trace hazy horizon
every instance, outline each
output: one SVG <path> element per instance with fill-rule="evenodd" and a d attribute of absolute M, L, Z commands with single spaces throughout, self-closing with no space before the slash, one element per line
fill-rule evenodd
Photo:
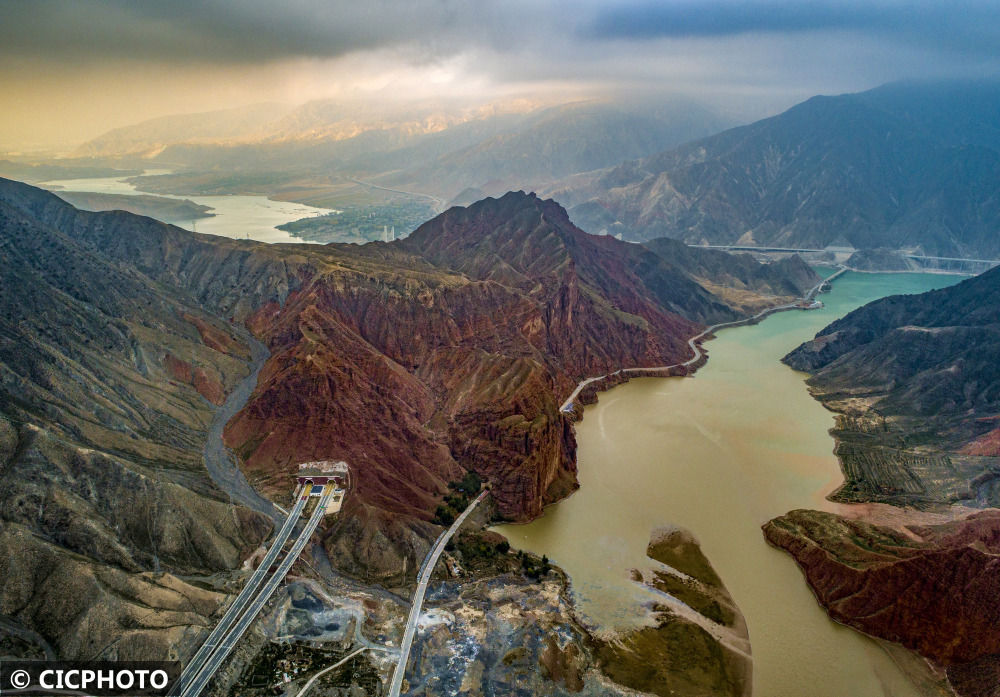
<path fill-rule="evenodd" d="M 863 3 L 828 0 L 807 5 L 783 0 L 696 2 L 485 2 L 473 6 L 429 0 L 399 6 L 385 1 L 363 6 L 299 0 L 277 7 L 259 0 L 244 2 L 82 2 L 0 0 L 6 20 L 0 28 L 0 79 L 6 102 L 0 121 L 0 149 L 69 149 L 112 129 L 167 115 L 197 113 L 269 103 L 291 106 L 322 99 L 340 99 L 379 107 L 393 102 L 430 99 L 471 106 L 522 98 L 559 102 L 602 96 L 676 95 L 746 120 L 774 113 L 812 95 L 859 91 L 893 80 L 989 76 L 1000 71 L 1000 8 L 988 2 Z"/>

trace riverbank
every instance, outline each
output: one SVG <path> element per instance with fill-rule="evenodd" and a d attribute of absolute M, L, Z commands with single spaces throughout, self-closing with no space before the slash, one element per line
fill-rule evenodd
<path fill-rule="evenodd" d="M 914 650 L 930 662 L 950 691 L 966 697 L 995 697 L 1000 680 L 1000 610 L 995 601 L 1000 589 L 996 567 L 1000 552 L 1000 450 L 990 447 L 996 416 L 996 370 L 989 358 L 997 344 L 997 316 L 986 309 L 993 307 L 1000 277 L 996 270 L 942 291 L 872 303 L 795 349 L 783 359 L 790 366 L 808 372 L 811 396 L 836 415 L 831 433 L 844 480 L 829 499 L 851 504 L 838 514 L 794 510 L 763 525 L 766 540 L 789 553 L 798 562 L 819 603 L 839 622 Z"/>
<path fill-rule="evenodd" d="M 582 405 L 593 404 L 598 393 L 625 382 L 632 377 L 673 377 L 690 375 L 707 362 L 707 355 L 702 351 L 701 342 L 707 338 L 711 338 L 718 329 L 754 324 L 775 313 L 795 309 L 808 310 L 813 308 L 808 306 L 826 285 L 849 270 L 844 267 L 838 267 L 836 271 L 823 279 L 802 296 L 799 300 L 767 308 L 748 318 L 712 325 L 686 341 L 694 354 L 692 358 L 680 363 L 661 367 L 648 367 L 624 368 L 608 374 L 584 379 L 577 386 L 560 408 L 560 412 L 573 414 L 576 421 L 582 419 Z"/>

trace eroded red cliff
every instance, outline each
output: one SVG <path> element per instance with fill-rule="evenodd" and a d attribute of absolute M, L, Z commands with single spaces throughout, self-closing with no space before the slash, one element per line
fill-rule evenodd
<path fill-rule="evenodd" d="M 575 489 L 575 441 L 570 423 L 558 406 L 580 378 L 625 366 L 670 364 L 688 358 L 687 340 L 701 325 L 677 314 L 667 303 L 668 287 L 688 294 L 695 312 L 718 311 L 717 302 L 696 283 L 664 264 L 657 276 L 661 285 L 652 290 L 635 269 L 656 266 L 658 257 L 635 245 L 589 235 L 575 228 L 558 205 L 520 192 L 440 215 L 401 243 L 327 247 L 314 252 L 315 269 L 284 302 L 261 306 L 247 321 L 251 329 L 272 350 L 251 400 L 226 429 L 226 441 L 243 459 L 253 482 L 273 494 L 290 488 L 296 463 L 313 459 L 342 458 L 352 465 L 356 514 L 368 508 L 429 521 L 449 481 L 460 477 L 464 469 L 476 470 L 491 482 L 501 515 L 518 521 L 538 516 L 542 507 Z M 382 521 L 374 512 L 360 516 L 365 520 Z"/>
<path fill-rule="evenodd" d="M 983 677 L 1000 672 L 1000 543 L 1000 511 L 990 510 L 956 522 L 933 526 L 908 526 L 908 533 L 815 511 L 796 510 L 763 526 L 767 541 L 793 554 L 820 602 L 834 619 L 877 637 L 898 642 L 947 669 L 953 688 L 964 697 L 995 697 L 1000 683 L 991 683 Z"/>

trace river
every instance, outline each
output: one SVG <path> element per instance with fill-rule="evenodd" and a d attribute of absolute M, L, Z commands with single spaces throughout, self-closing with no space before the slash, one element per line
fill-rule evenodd
<path fill-rule="evenodd" d="M 691 378 L 640 378 L 603 393 L 577 426 L 580 490 L 530 524 L 497 527 L 515 546 L 546 555 L 570 574 L 576 604 L 586 622 L 599 630 L 629 628 L 650 620 L 651 591 L 629 580 L 628 569 L 651 567 L 644 553 L 652 529 L 679 525 L 693 532 L 747 619 L 754 660 L 754 694 L 760 697 L 915 697 L 919 693 L 875 641 L 831 621 L 816 601 L 791 556 L 767 546 L 759 526 L 796 507 L 838 511 L 840 507 L 824 498 L 843 480 L 828 431 L 834 417 L 807 393 L 803 375 L 783 366 L 778 359 L 836 318 L 869 301 L 891 294 L 920 292 L 956 283 L 961 277 L 923 274 L 847 274 L 833 282 L 833 292 L 822 295 L 823 310 L 780 312 L 753 326 L 724 329 L 706 345 L 710 361 Z"/>
<path fill-rule="evenodd" d="M 288 242 L 303 243 L 303 240 L 277 228 L 281 224 L 304 218 L 331 213 L 329 209 L 318 208 L 299 203 L 276 201 L 260 195 L 228 195 L 178 196 L 167 194 L 151 194 L 157 196 L 182 200 L 186 199 L 212 208 L 213 216 L 190 221 L 181 221 L 174 223 L 180 227 L 198 232 L 240 239 L 246 238 L 269 243 Z M 47 181 L 38 185 L 44 188 L 49 188 L 55 191 L 89 192 L 130 195 L 143 194 L 124 178 L 108 177 Z M 167 174 L 169 170 L 148 170 L 143 175 Z"/>

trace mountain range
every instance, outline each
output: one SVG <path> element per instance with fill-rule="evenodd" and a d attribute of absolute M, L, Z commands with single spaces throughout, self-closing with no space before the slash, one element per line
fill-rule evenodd
<path fill-rule="evenodd" d="M 308 103 L 271 122 L 252 121 L 255 110 L 243 115 L 225 112 L 164 118 L 111 132 L 82 147 L 77 155 L 134 166 L 173 170 L 174 174 L 142 179 L 143 191 L 187 194 L 264 192 L 277 195 L 294 194 L 302 187 L 314 190 L 332 187 L 345 177 L 361 178 L 389 188 L 399 188 L 449 200 L 471 185 L 495 196 L 510 189 L 533 188 L 571 174 L 617 164 L 624 159 L 644 156 L 720 130 L 733 122 L 691 102 L 653 102 L 622 105 L 606 100 L 577 101 L 553 106 L 520 100 L 505 104 L 468 108 L 416 104 L 385 114 L 364 105 L 326 101 Z M 252 130 L 240 129 L 251 122 Z"/>
<path fill-rule="evenodd" d="M 814 97 L 772 117 L 726 130 L 727 121 L 704 107 L 682 102 L 619 103 L 599 99 L 550 106 L 527 102 L 462 109 L 423 105 L 365 121 L 365 109 L 354 113 L 348 104 L 315 101 L 242 131 L 221 114 L 178 117 L 177 124 L 203 120 L 187 132 L 169 118 L 112 133 L 87 146 L 86 154 L 104 153 L 104 163 L 172 169 L 174 173 L 137 179 L 142 190 L 183 195 L 254 192 L 317 205 L 344 206 L 362 194 L 354 180 L 461 204 L 511 189 L 536 189 L 566 206 L 574 223 L 593 233 L 605 232 L 638 242 L 667 236 L 697 245 L 739 245 L 823 249 L 827 247 L 898 250 L 933 257 L 1000 258 L 1000 239 L 995 234 L 1000 216 L 1000 81 L 894 83 L 861 93 Z M 142 142 L 144 150 L 106 146 L 101 143 Z M 218 131 L 220 137 L 208 140 L 199 134 Z"/>
<path fill-rule="evenodd" d="M 579 379 L 629 365 L 657 366 L 688 358 L 687 338 L 711 322 L 733 319 L 779 292 L 799 293 L 819 280 L 797 259 L 764 273 L 745 259 L 725 269 L 725 258 L 706 250 L 703 270 L 718 284 L 731 277 L 743 293 L 741 305 L 714 293 L 667 254 L 578 230 L 558 204 L 519 191 L 447 211 L 399 242 L 358 245 L 272 245 L 200 235 L 126 212 L 81 212 L 49 192 L 0 179 L 0 455 L 3 496 L 0 612 L 40 642 L 35 652 L 68 657 L 163 657 L 195 642 L 229 589 L 235 570 L 271 529 L 270 503 L 212 479 L 219 464 L 205 460 L 219 406 L 254 367 L 260 341 L 266 357 L 249 398 L 222 432 L 251 484 L 279 503 L 288 500 L 299 461 L 345 458 L 352 468 L 352 489 L 334 525 L 321 533 L 322 546 L 341 571 L 389 580 L 412 577 L 439 529 L 430 522 L 450 483 L 472 468 L 490 481 L 497 516 L 524 521 L 576 487 L 574 430 L 558 406 Z"/>
<path fill-rule="evenodd" d="M 621 234 L 625 239 L 642 240 L 665 236 L 695 244 L 775 246 L 801 248 L 840 247 L 906 249 L 932 256 L 1000 259 L 1000 198 L 1000 81 L 957 83 L 898 83 L 855 94 L 814 97 L 779 115 L 607 169 L 576 175 L 544 191 L 568 207 L 572 219 L 585 230 Z"/>

